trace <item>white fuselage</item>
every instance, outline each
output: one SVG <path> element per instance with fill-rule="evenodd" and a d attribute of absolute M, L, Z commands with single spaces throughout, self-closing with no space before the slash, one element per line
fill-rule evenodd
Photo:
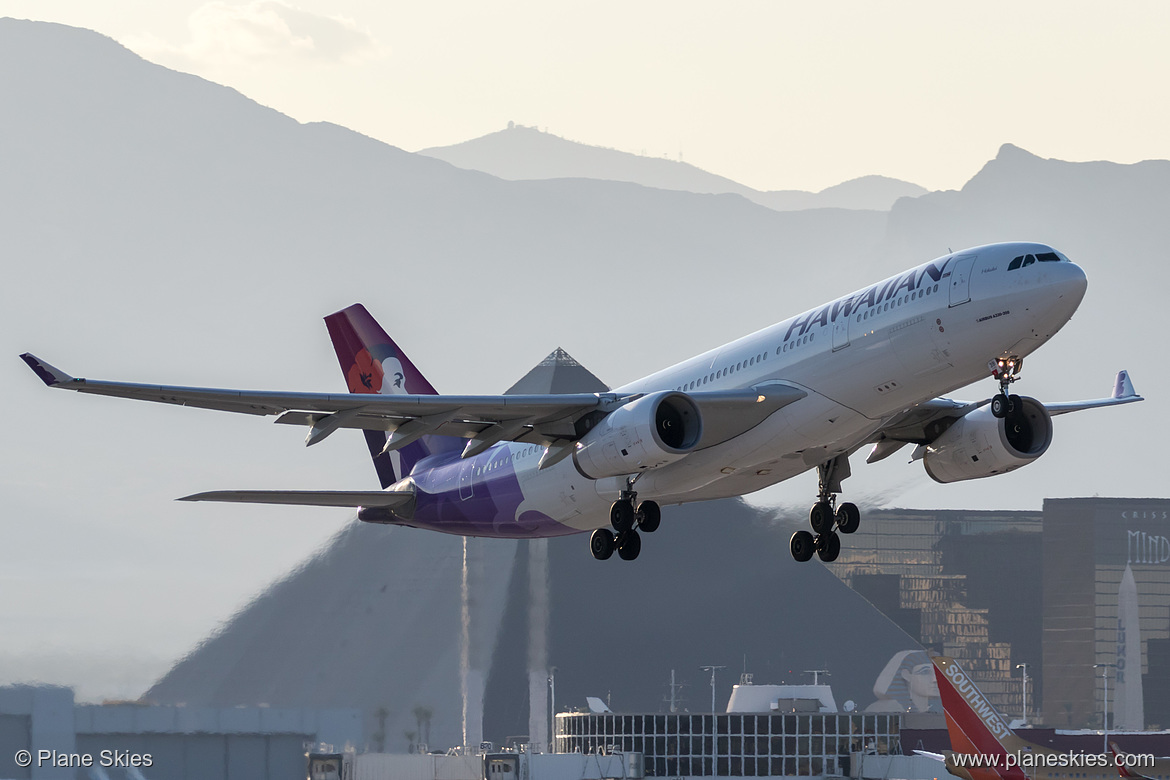
<path fill-rule="evenodd" d="M 987 361 L 1001 356 L 1030 354 L 1064 326 L 1078 306 L 1086 288 L 1085 272 L 1049 247 L 1038 244 L 1013 243 L 984 246 L 948 255 L 615 389 L 621 395 L 668 390 L 683 392 L 746 389 L 774 381 L 801 388 L 808 396 L 783 408 L 743 434 L 638 476 L 638 496 L 668 504 L 746 494 L 785 480 L 863 445 L 894 415 L 988 376 Z M 517 517 L 527 508 L 538 509 L 571 529 L 586 530 L 609 524 L 608 506 L 625 486 L 625 478 L 589 479 L 569 459 L 539 471 L 537 448 L 521 444 L 500 444 L 510 458 L 524 496 Z M 1008 270 L 1019 256 L 1041 256 L 1048 259 Z"/>

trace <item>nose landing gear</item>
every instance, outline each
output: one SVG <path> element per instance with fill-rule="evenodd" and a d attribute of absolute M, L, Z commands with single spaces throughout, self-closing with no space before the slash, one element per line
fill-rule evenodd
<path fill-rule="evenodd" d="M 810 510 L 809 520 L 813 533 L 803 530 L 795 532 L 790 540 L 790 552 L 797 562 L 807 562 L 815 553 L 825 564 L 837 560 L 842 545 L 838 533 L 851 534 L 859 528 L 860 513 L 855 504 L 847 502 L 836 504 L 836 495 L 841 492 L 841 481 L 851 475 L 847 455 L 840 455 L 818 466 L 819 486 L 817 501 Z"/>
<path fill-rule="evenodd" d="M 641 539 L 638 531 L 652 533 L 660 526 L 661 510 L 656 501 L 648 500 L 637 502 L 637 494 L 633 487 L 636 477 L 627 480 L 627 489 L 620 492 L 619 499 L 611 505 L 610 518 L 612 530 L 601 528 L 594 531 L 590 539 L 590 553 L 598 560 L 607 560 L 616 549 L 620 558 L 624 560 L 635 560 L 640 553 Z"/>
<path fill-rule="evenodd" d="M 1018 380 L 1022 367 L 1023 359 L 1016 356 L 996 358 L 988 362 L 988 367 L 993 377 L 999 382 L 1000 390 L 991 400 L 991 411 L 993 416 L 998 419 L 1003 419 L 1020 408 L 1021 404 L 1019 396 L 1009 394 L 1010 384 Z"/>

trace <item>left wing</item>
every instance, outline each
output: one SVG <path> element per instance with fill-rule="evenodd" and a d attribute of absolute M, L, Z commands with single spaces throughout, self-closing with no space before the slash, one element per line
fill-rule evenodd
<path fill-rule="evenodd" d="M 399 509 L 410 503 L 415 497 L 413 493 L 406 491 L 292 491 L 270 490 L 225 490 L 205 492 L 182 497 L 176 500 L 193 502 L 202 501 L 338 507 L 373 507 L 385 509 Z"/>
<path fill-rule="evenodd" d="M 1112 396 L 1107 398 L 1085 401 L 1045 404 L 1046 409 L 1053 416 L 1081 410 L 1130 403 L 1144 400 L 1144 398 L 1137 394 L 1127 371 L 1123 370 L 1116 375 Z"/>
<path fill-rule="evenodd" d="M 875 445 L 867 459 L 868 464 L 884 459 L 908 444 L 926 445 L 933 441 L 958 419 L 987 404 L 989 400 L 977 402 L 962 402 L 939 398 L 933 399 L 895 416 L 880 429 L 870 441 Z M 1132 403 L 1145 400 L 1135 390 L 1127 371 L 1123 370 L 1116 375 L 1112 396 L 1106 398 L 1074 402 L 1048 403 L 1043 405 L 1051 416 L 1082 410 Z"/>

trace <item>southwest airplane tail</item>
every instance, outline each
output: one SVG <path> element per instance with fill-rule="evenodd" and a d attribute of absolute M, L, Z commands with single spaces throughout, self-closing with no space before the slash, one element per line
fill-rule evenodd
<path fill-rule="evenodd" d="M 361 304 L 356 304 L 324 318 L 343 374 L 350 392 L 356 394 L 402 395 L 438 395 L 437 391 Z M 434 454 L 461 449 L 465 442 L 455 437 L 420 434 L 415 441 L 405 444 L 400 443 L 410 432 L 399 429 L 395 433 L 397 438 L 382 430 L 363 430 L 382 488 L 386 489 L 409 474 L 420 460 Z M 390 447 L 391 441 L 399 445 L 396 449 Z"/>
<path fill-rule="evenodd" d="M 956 766 L 951 755 L 946 757 L 946 768 L 953 775 L 970 780 L 1024 780 L 1027 776 L 1019 766 L 1008 767 L 1008 754 L 1018 757 L 1022 751 L 1029 751 L 1037 747 L 1016 736 L 1006 721 L 988 701 L 957 663 L 951 658 L 939 656 L 932 659 L 951 743 L 952 753 L 973 756 L 988 757 L 984 762 L 997 766 Z"/>
<path fill-rule="evenodd" d="M 952 747 L 951 753 L 934 757 L 943 760 L 949 773 L 964 780 L 1067 780 L 1072 777 L 1087 780 L 1153 780 L 1166 777 L 1170 769 L 1167 759 L 1155 759 L 1149 755 L 1125 754 L 1114 743 L 1110 744 L 1112 754 L 1076 753 L 1070 750 L 1059 751 L 1024 740 L 1013 732 L 1005 718 L 993 707 L 962 668 L 953 659 L 939 656 L 932 659 Z"/>

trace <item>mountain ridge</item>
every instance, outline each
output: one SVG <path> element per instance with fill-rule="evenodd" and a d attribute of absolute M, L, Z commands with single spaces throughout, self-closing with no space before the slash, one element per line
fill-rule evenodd
<path fill-rule="evenodd" d="M 483 171 L 507 180 L 586 178 L 633 182 L 644 186 L 706 194 L 735 194 L 774 210 L 790 211 L 820 208 L 837 208 L 886 211 L 899 197 L 916 197 L 928 191 L 911 183 L 876 175 L 858 177 L 814 193 L 797 190 L 760 191 L 679 160 L 649 157 L 569 140 L 534 128 L 510 123 L 508 128 L 457 144 L 418 150 L 418 154 L 444 160 L 460 168 Z"/>

